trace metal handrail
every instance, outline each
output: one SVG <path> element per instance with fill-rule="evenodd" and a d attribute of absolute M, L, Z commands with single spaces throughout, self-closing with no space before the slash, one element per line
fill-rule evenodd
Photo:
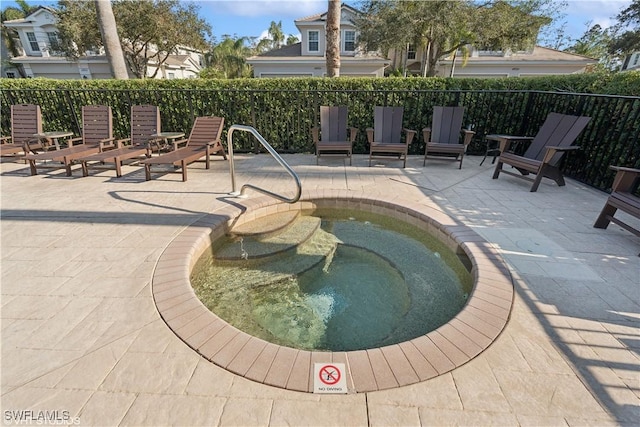
<path fill-rule="evenodd" d="M 254 190 L 273 197 L 279 200 L 289 203 L 294 203 L 298 201 L 301 195 L 302 190 L 300 180 L 298 176 L 277 152 L 260 134 L 256 129 L 250 126 L 233 124 L 228 131 L 227 140 L 228 150 L 229 156 L 230 172 L 232 184 L 232 195 L 236 196 L 243 197 L 246 188 L 250 188 Z M 249 184 L 244 184 L 241 188 L 240 192 L 236 192 L 236 186 L 232 135 L 235 130 L 250 132 L 286 171 L 295 181 L 297 189 L 296 195 L 292 198 L 289 198 L 259 187 Z"/>

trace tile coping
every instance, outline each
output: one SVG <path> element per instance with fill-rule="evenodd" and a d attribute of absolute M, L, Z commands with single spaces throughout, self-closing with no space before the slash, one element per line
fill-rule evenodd
<path fill-rule="evenodd" d="M 349 191 L 316 190 L 304 193 L 296 204 L 285 204 L 269 198 L 234 199 L 226 206 L 201 218 L 183 231 L 169 244 L 160 257 L 153 275 L 152 292 L 158 312 L 170 329 L 184 342 L 203 357 L 226 370 L 254 381 L 281 388 L 303 392 L 314 392 L 314 363 L 345 363 L 349 392 L 367 392 L 404 386 L 438 376 L 466 363 L 488 348 L 501 332 L 509 319 L 513 300 L 513 284 L 506 264 L 494 248 L 470 228 L 458 223 L 435 206 L 415 203 L 403 203 L 400 199 L 382 198 Z M 342 352 L 307 351 L 276 345 L 249 335 L 228 324 L 206 308 L 195 295 L 188 276 L 202 253 L 233 227 L 276 212 L 330 207 L 356 209 L 382 214 L 428 230 L 455 252 L 465 252 L 471 263 L 474 286 L 463 309 L 448 323 L 424 335 L 402 343 L 374 349 Z"/>

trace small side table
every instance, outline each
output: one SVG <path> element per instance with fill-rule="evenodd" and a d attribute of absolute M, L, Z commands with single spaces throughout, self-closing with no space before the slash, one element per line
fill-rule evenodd
<path fill-rule="evenodd" d="M 181 138 L 185 136 L 185 132 L 159 132 L 150 136 L 153 138 L 163 140 L 163 146 L 158 145 L 158 153 L 164 148 L 165 150 L 169 144 L 169 140 L 175 141 L 176 139 Z"/>
<path fill-rule="evenodd" d="M 64 131 L 53 131 L 49 132 L 45 132 L 34 134 L 34 138 L 46 139 L 48 143 L 51 142 L 54 144 L 56 150 L 59 150 L 60 148 L 59 138 L 63 138 L 72 136 L 74 132 Z M 46 148 L 45 144 L 42 146 Z"/>
<path fill-rule="evenodd" d="M 529 141 L 533 139 L 532 137 L 520 136 L 505 135 L 499 134 L 489 134 L 491 135 L 486 135 L 485 139 L 487 140 L 486 149 L 484 156 L 480 164 L 480 166 L 483 164 L 487 157 L 490 153 L 493 155 L 492 164 L 494 164 L 497 158 L 500 153 L 500 147 L 503 141 L 513 141 L 518 142 L 525 141 Z"/>

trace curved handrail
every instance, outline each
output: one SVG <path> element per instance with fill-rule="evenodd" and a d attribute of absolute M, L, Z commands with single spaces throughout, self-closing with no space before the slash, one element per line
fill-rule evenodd
<path fill-rule="evenodd" d="M 298 176 L 277 152 L 259 133 L 256 129 L 250 126 L 233 124 L 229 129 L 227 137 L 227 142 L 229 155 L 230 171 L 232 183 L 232 194 L 235 195 L 243 196 L 246 188 L 250 188 L 267 195 L 269 195 L 279 200 L 289 203 L 294 203 L 298 201 L 301 195 L 302 190 L 300 180 Z M 244 184 L 238 194 L 236 189 L 232 135 L 235 130 L 250 132 L 274 158 L 280 165 L 284 167 L 287 172 L 295 181 L 297 189 L 296 195 L 291 199 L 265 189 L 249 184 Z"/>

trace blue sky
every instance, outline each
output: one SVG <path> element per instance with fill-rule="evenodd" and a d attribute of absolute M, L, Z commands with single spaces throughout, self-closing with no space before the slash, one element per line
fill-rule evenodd
<path fill-rule="evenodd" d="M 265 35 L 271 21 L 281 21 L 284 33 L 299 35 L 293 20 L 326 11 L 327 5 L 327 0 L 195 0 L 200 7 L 200 16 L 210 23 L 218 41 L 225 34 L 241 36 L 250 36 L 259 37 Z M 630 4 L 632 0 L 569 0 L 566 10 L 565 26 L 566 34 L 575 39 L 580 37 L 587 29 L 587 23 L 599 24 L 604 28 L 611 26 L 617 13 Z M 46 1 L 28 1 L 35 4 L 56 6 L 57 2 Z M 16 4 L 12 1 L 1 0 L 2 8 Z M 357 6 L 358 1 L 350 1 L 346 3 Z"/>

